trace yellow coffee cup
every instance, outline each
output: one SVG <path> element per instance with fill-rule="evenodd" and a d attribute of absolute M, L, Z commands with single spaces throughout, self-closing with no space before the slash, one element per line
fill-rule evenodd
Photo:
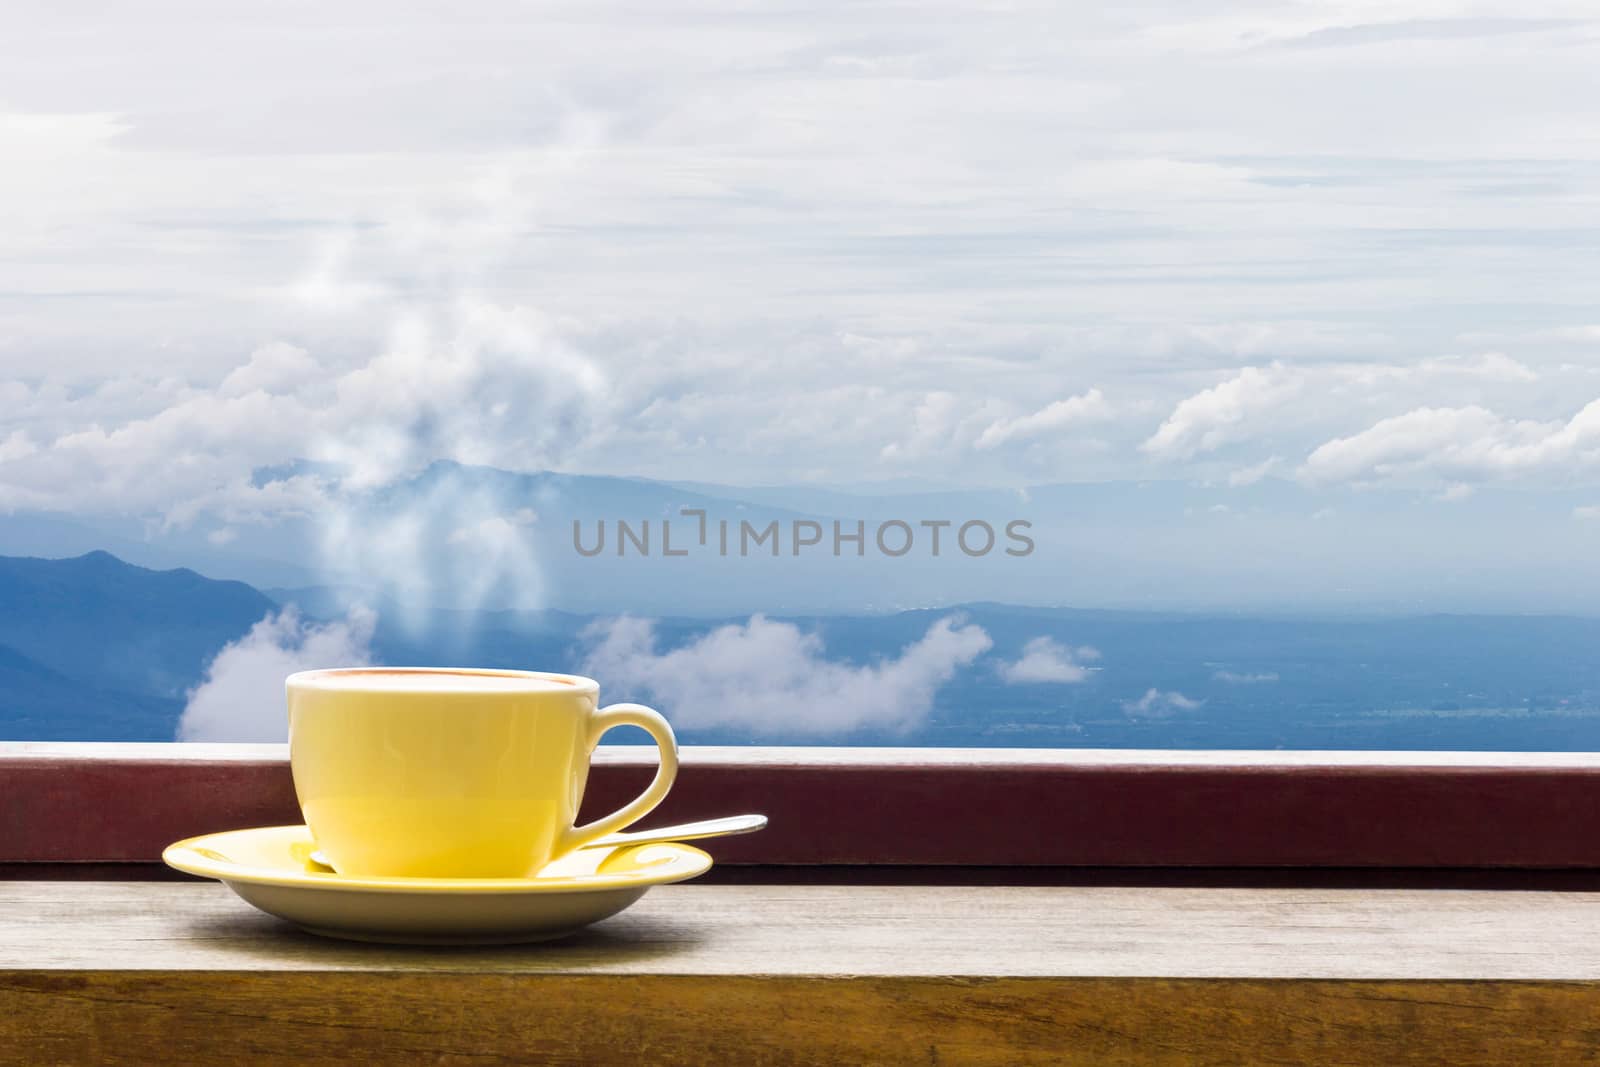
<path fill-rule="evenodd" d="M 667 721 L 654 710 L 633 703 L 598 707 L 598 683 L 583 677 L 529 671 L 377 667 L 305 671 L 287 678 L 290 754 L 294 785 L 306 823 L 327 861 L 340 874 L 371 877 L 527 878 L 559 856 L 638 820 L 657 806 L 674 783 L 678 764 L 675 738 Z M 652 736 L 661 751 L 657 774 L 641 795 L 619 810 L 579 828 L 575 823 L 587 780 L 591 755 L 604 732 L 621 725 L 640 726 Z"/>

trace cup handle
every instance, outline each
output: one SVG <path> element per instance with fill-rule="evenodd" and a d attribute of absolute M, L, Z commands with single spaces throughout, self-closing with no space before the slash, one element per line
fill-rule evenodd
<path fill-rule="evenodd" d="M 646 730 L 655 741 L 659 751 L 659 764 L 654 778 L 643 792 L 631 802 L 614 812 L 580 827 L 574 827 L 565 831 L 556 855 L 563 855 L 593 840 L 626 827 L 646 815 L 660 803 L 674 783 L 678 767 L 678 752 L 675 736 L 666 719 L 653 709 L 639 704 L 619 703 L 600 709 L 589 722 L 589 747 L 592 752 L 604 733 L 617 726 L 632 725 Z"/>

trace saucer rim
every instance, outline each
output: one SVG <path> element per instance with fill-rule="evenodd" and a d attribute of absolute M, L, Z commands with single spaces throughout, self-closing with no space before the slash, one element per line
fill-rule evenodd
<path fill-rule="evenodd" d="M 350 877 L 331 872 L 296 871 L 211 860 L 194 850 L 223 837 L 242 834 L 295 831 L 311 832 L 304 824 L 286 824 L 219 831 L 189 837 L 168 845 L 161 854 L 164 864 L 184 873 L 219 881 L 338 892 L 542 894 L 609 892 L 669 884 L 697 877 L 713 867 L 711 855 L 689 844 L 674 841 L 612 846 L 611 852 L 628 848 L 666 848 L 676 853 L 672 861 L 626 873 L 490 879 L 463 878 Z"/>

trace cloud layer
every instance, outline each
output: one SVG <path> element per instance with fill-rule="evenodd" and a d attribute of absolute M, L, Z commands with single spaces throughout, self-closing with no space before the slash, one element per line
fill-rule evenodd
<path fill-rule="evenodd" d="M 137 380 L 113 379 L 87 396 L 65 398 L 48 385 L 35 390 L 17 382 L 12 417 L 40 411 L 39 426 L 15 429 L 0 445 L 0 508 L 153 514 L 181 523 L 205 512 L 228 521 L 251 521 L 315 509 L 333 492 L 379 488 L 439 460 L 517 468 L 549 466 L 565 452 L 599 400 L 605 381 L 598 370 L 551 332 L 550 324 L 536 312 L 459 297 L 394 312 L 393 328 L 372 357 L 344 367 L 326 365 L 304 349 L 278 342 L 262 345 L 213 388 L 169 381 L 150 386 Z M 127 393 L 156 408 L 111 422 Z M 301 460 L 317 463 L 316 474 L 259 473 Z"/>
<path fill-rule="evenodd" d="M 247 517 L 309 506 L 315 481 L 254 483 L 250 471 L 303 458 L 328 460 L 365 485 L 436 458 L 754 484 L 905 477 L 989 485 L 1193 475 L 1219 482 L 1277 456 L 1308 479 L 1390 479 L 1385 470 L 1464 466 L 1466 478 L 1507 476 L 1473 450 L 1524 447 L 1522 424 L 1563 425 L 1599 394 L 1589 232 L 1600 220 L 1593 78 L 1600 42 L 1580 5 L 1540 0 L 1505 19 L 1462 4 L 1158 3 L 1115 15 L 1053 4 L 935 5 L 913 22 L 897 9 L 818 2 L 748 17 L 735 5 L 669 21 L 603 0 L 551 34 L 548 15 L 491 2 L 471 21 L 352 0 L 236 20 L 204 5 L 172 0 L 154 10 L 82 12 L 47 4 L 16 15 L 0 43 L 0 223 L 8 236 L 0 292 L 0 507 L 110 508 L 182 521 L 202 508 Z M 1393 455 L 1394 418 L 1477 409 L 1427 456 Z"/>

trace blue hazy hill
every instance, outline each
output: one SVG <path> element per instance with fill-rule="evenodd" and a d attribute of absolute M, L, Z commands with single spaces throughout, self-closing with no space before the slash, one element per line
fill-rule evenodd
<path fill-rule="evenodd" d="M 268 597 L 240 582 L 211 580 L 187 569 L 155 571 L 133 566 L 101 550 L 65 560 L 0 557 L 0 644 L 10 655 L 0 660 L 0 728 L 8 737 L 78 737 L 86 739 L 170 740 L 188 689 L 199 680 L 207 664 L 225 644 L 241 635 L 276 606 Z"/>
<path fill-rule="evenodd" d="M 0 739 L 51 740 L 169 740 L 183 701 L 127 692 L 100 689 L 58 673 L 9 648 L 0 647 Z"/>

